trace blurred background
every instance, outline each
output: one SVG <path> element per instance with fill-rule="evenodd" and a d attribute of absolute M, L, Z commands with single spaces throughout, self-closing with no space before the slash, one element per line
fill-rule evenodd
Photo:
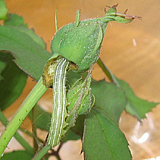
<path fill-rule="evenodd" d="M 128 14 L 131 15 L 141 16 L 142 20 L 137 19 L 128 24 L 119 24 L 115 22 L 110 22 L 107 29 L 100 56 L 104 62 L 117 77 L 128 82 L 136 94 L 140 97 L 149 101 L 160 102 L 160 21 L 160 1 L 142 0 L 141 1 L 121 0 L 42 0 L 36 1 L 14 0 L 5 0 L 10 13 L 15 13 L 24 17 L 25 22 L 29 25 L 29 28 L 34 28 L 36 33 L 43 38 L 47 45 L 47 48 L 50 52 L 50 43 L 55 33 L 55 27 L 54 18 L 56 9 L 58 9 L 57 16 L 59 28 L 68 23 L 74 22 L 77 8 L 81 10 L 81 20 L 97 17 L 102 17 L 104 14 L 104 7 L 114 5 L 118 3 L 118 12 L 123 12 L 128 8 Z M 133 156 L 133 160 L 160 160 L 160 105 L 153 109 L 151 113 L 147 114 L 147 119 L 144 119 L 141 124 L 134 118 L 124 112 L 121 117 L 120 122 L 120 127 L 129 142 L 131 152 Z M 75 142 L 67 142 L 63 147 L 61 152 L 63 160 L 83 160 L 82 155 L 80 155 L 81 149 L 81 144 L 80 140 Z M 14 104 L 3 113 L 10 119 L 35 84 L 35 82 L 30 78 L 28 78 L 27 83 L 22 95 L 19 98 Z M 39 102 L 40 104 L 45 106 L 46 110 L 51 111 L 52 109 L 52 93 L 50 89 L 47 92 Z M 99 67 L 95 64 L 93 72 L 93 77 L 98 80 L 106 78 Z M 13 138 L 7 150 L 20 148 L 20 146 Z M 31 130 L 31 124 L 28 118 L 23 122 L 23 126 L 28 130 Z M 38 131 L 42 138 L 44 139 L 47 133 L 45 134 Z M 0 127 L 0 133 L 4 128 L 5 127 Z M 31 141 L 29 137 L 27 141 Z"/>

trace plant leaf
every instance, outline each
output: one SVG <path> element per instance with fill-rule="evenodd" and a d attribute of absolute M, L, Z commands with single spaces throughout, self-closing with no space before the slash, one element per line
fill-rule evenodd
<path fill-rule="evenodd" d="M 4 0 L 0 0 L 0 20 L 6 20 L 7 19 L 7 15 L 8 9 L 6 7 L 5 1 Z"/>
<path fill-rule="evenodd" d="M 79 138 L 81 137 L 76 134 L 70 129 L 69 129 L 62 140 L 63 142 L 64 143 L 68 141 L 69 140 L 76 140 L 81 139 Z"/>
<path fill-rule="evenodd" d="M 13 103 L 21 94 L 24 87 L 26 83 L 27 76 L 24 72 L 20 70 L 12 60 L 13 60 L 13 56 L 9 53 L 2 51 L 0 51 L 0 69 L 1 74 L 0 85 L 0 109 L 3 110 L 5 109 Z"/>
<path fill-rule="evenodd" d="M 11 52 L 15 58 L 15 60 L 14 60 L 19 67 L 25 72 L 36 80 L 38 80 L 42 74 L 44 66 L 46 62 L 51 56 L 51 54 L 47 51 L 40 45 L 35 42 L 31 37 L 24 33 L 14 28 L 10 27 L 8 27 L 0 26 L 0 50 L 6 50 Z"/>
<path fill-rule="evenodd" d="M 140 120 L 144 118 L 145 118 L 145 114 L 150 111 L 151 111 L 151 109 L 157 105 L 159 104 L 154 102 L 149 102 L 145 100 L 141 99 L 135 95 L 133 91 L 128 84 L 128 83 L 122 80 L 121 80 L 114 76 L 114 75 L 109 69 L 103 62 L 100 58 L 98 61 L 98 63 L 99 65 L 105 73 L 110 80 L 115 83 L 118 87 L 122 88 L 125 92 L 126 97 L 128 102 L 126 106 L 126 111 L 133 116 L 136 116 L 138 120 Z"/>
<path fill-rule="evenodd" d="M 84 115 L 80 115 L 76 120 L 75 126 L 69 129 L 66 134 L 63 140 L 63 142 L 65 142 L 69 140 L 77 140 L 82 138 L 83 134 L 84 126 L 84 122 L 85 116 Z"/>
<path fill-rule="evenodd" d="M 10 152 L 4 154 L 2 158 L 1 156 L 1 160 L 10 160 L 8 159 L 13 160 L 23 160 L 21 159 L 25 160 L 29 160 L 32 159 L 33 156 L 32 156 L 28 154 L 24 151 L 20 150 L 16 151 Z"/>
<path fill-rule="evenodd" d="M 72 132 L 73 130 L 74 132 L 75 133 L 81 137 L 81 139 L 83 135 L 84 125 L 85 115 L 79 115 L 77 119 L 76 120 L 75 126 L 71 128 Z"/>
<path fill-rule="evenodd" d="M 25 24 L 23 17 L 16 14 L 9 14 L 8 17 L 8 19 L 4 21 L 4 25 L 7 26 L 18 26 L 22 25 L 26 27 L 27 28 L 28 27 L 27 24 Z"/>
<path fill-rule="evenodd" d="M 94 94 L 95 98 L 95 107 L 92 108 L 91 112 L 87 115 L 85 127 L 84 132 L 83 144 L 83 148 L 85 155 L 85 159 L 90 160 L 95 160 L 99 159 L 104 160 L 108 159 L 111 160 L 131 160 L 131 156 L 130 152 L 128 148 L 128 144 L 125 138 L 125 137 L 118 127 L 118 123 L 120 116 L 126 105 L 126 100 L 124 92 L 114 84 L 112 83 L 108 83 L 104 80 L 101 81 L 92 83 L 92 93 Z"/>
<path fill-rule="evenodd" d="M 92 92 L 95 97 L 95 106 L 96 106 L 102 110 L 104 110 L 104 112 L 108 114 L 109 117 L 118 124 L 120 116 L 122 112 L 125 108 L 126 104 L 126 100 L 124 92 L 114 84 L 113 83 L 109 83 L 104 80 L 103 80 L 101 81 L 100 81 L 92 83 Z"/>
<path fill-rule="evenodd" d="M 99 160 L 97 159 L 104 160 L 131 160 L 131 156 L 130 152 L 128 148 L 128 144 L 123 133 L 122 133 L 118 127 L 110 118 L 107 114 L 98 108 L 93 108 L 89 114 L 87 116 L 84 133 L 83 145 L 83 149 L 85 157 L 86 160 Z"/>
<path fill-rule="evenodd" d="M 124 89 L 126 97 L 127 97 L 128 102 L 126 106 L 126 111 L 133 116 L 136 116 L 138 120 L 140 120 L 146 117 L 145 114 L 149 112 L 153 107 L 157 107 L 155 106 L 159 104 L 154 102 L 149 102 L 145 100 L 141 99 L 135 95 L 135 94 L 131 88 L 130 87 L 128 83 L 122 80 L 118 79 L 117 79 L 121 87 Z"/>
<path fill-rule="evenodd" d="M 6 66 L 9 61 L 13 59 L 12 56 L 9 56 L 6 51 L 1 51 L 0 52 L 0 53 L 4 52 L 3 53 L 3 57 L 2 54 L 1 54 L 0 55 L 0 80 L 1 80 L 4 78 L 1 76 L 2 72 Z"/>
<path fill-rule="evenodd" d="M 16 14 L 9 14 L 8 17 L 8 19 L 4 21 L 4 25 L 7 26 L 11 26 L 17 29 L 22 32 L 26 33 L 28 35 L 36 42 L 44 48 L 46 48 L 46 45 L 41 37 L 38 36 L 34 31 L 34 29 L 29 29 L 27 28 L 27 24 L 25 24 L 23 17 Z"/>
<path fill-rule="evenodd" d="M 37 117 L 36 122 L 36 126 L 42 130 L 49 131 L 51 118 L 51 113 L 47 112 L 44 110 L 39 106 L 37 106 L 37 114 L 36 112 Z M 30 112 L 28 116 L 29 116 L 30 119 L 32 119 L 32 112 Z"/>

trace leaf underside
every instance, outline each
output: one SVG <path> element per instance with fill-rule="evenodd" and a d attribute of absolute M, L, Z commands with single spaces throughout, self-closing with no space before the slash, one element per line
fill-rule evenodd
<path fill-rule="evenodd" d="M 0 26 L 0 50 L 3 50 L 10 51 L 15 58 L 15 60 L 14 60 L 19 67 L 25 72 L 29 75 L 36 80 L 38 80 L 40 77 L 42 75 L 44 66 L 47 61 L 51 56 L 51 53 L 50 53 L 43 47 L 33 40 L 30 36 L 25 33 L 20 31 L 17 29 L 12 27 L 8 27 Z"/>

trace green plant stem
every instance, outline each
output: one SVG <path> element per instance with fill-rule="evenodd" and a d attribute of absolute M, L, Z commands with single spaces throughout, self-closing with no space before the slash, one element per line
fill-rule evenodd
<path fill-rule="evenodd" d="M 9 142 L 15 133 L 26 117 L 37 102 L 41 97 L 47 90 L 47 88 L 43 85 L 42 78 L 43 77 L 41 77 L 38 82 L 26 98 L 19 109 L 16 113 L 12 119 L 8 124 L 5 130 L 2 134 L 0 138 L 0 146 L 1 144 L 0 151 L 0 152 L 1 157 L 3 153 Z"/>
<path fill-rule="evenodd" d="M 34 154 L 34 150 L 28 143 L 27 141 L 26 143 L 26 141 L 17 131 L 14 135 L 15 139 L 21 144 L 28 154 L 33 155 Z M 4 126 L 7 126 L 8 122 L 7 118 L 6 118 L 2 112 L 0 110 L 0 120 Z"/>
<path fill-rule="evenodd" d="M 37 138 L 37 134 L 36 130 L 37 128 L 36 123 L 37 113 L 36 115 L 37 111 L 37 105 L 35 105 L 32 110 L 32 131 L 34 136 L 33 137 L 33 144 L 35 153 L 36 153 L 38 149 Z"/>
<path fill-rule="evenodd" d="M 32 160 L 38 160 L 42 159 L 42 157 L 52 148 L 50 146 L 46 144 L 33 158 Z"/>
<path fill-rule="evenodd" d="M 114 82 L 119 88 L 120 86 L 116 78 L 109 69 L 103 62 L 100 58 L 99 58 L 97 62 L 98 64 L 104 72 L 111 82 Z"/>

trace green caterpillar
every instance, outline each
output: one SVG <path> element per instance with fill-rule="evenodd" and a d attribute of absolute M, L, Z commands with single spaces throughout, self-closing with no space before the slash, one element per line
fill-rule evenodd
<path fill-rule="evenodd" d="M 69 62 L 67 59 L 63 58 L 61 58 L 55 69 L 55 73 L 53 83 L 54 83 L 53 88 L 53 94 L 54 92 L 53 99 L 53 106 L 54 104 L 53 110 L 53 114 L 52 116 L 50 129 L 49 134 L 47 141 L 48 145 L 53 146 L 57 145 L 60 140 L 61 136 L 62 134 L 63 136 L 64 126 L 66 126 L 67 125 L 65 121 L 66 113 L 67 115 L 66 108 L 66 102 L 67 104 L 66 97 L 66 90 L 65 86 L 66 80 L 66 73 L 68 68 Z"/>

